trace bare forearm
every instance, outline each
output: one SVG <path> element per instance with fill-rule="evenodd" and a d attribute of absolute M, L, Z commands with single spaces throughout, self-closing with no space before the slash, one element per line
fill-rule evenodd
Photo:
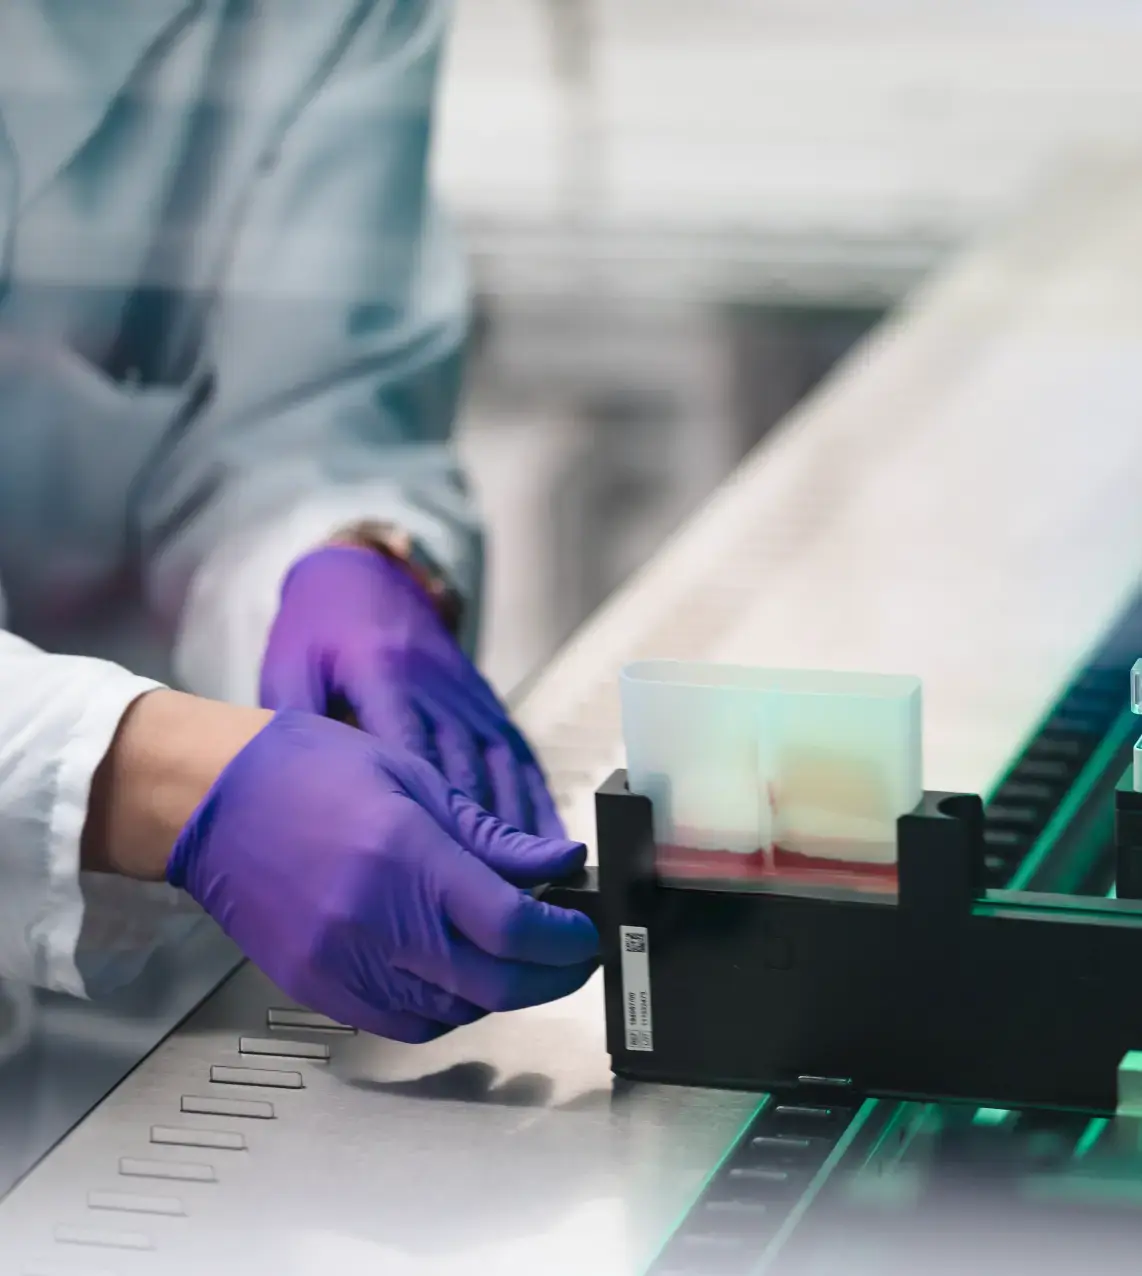
<path fill-rule="evenodd" d="M 171 851 L 181 830 L 226 764 L 266 725 L 272 714 L 160 689 L 141 697 L 126 711 L 111 747 L 94 776 L 82 845 L 82 866 L 86 871 L 112 873 L 144 880 L 162 880 Z"/>
<path fill-rule="evenodd" d="M 167 690 L 157 690 L 140 697 L 125 713 L 110 749 L 94 775 L 81 848 L 81 861 L 84 871 L 112 873 L 143 880 L 161 880 L 178 835 L 223 768 L 268 722 L 273 714 Z M 368 548 L 395 558 L 398 550 L 383 548 L 354 527 L 335 536 L 333 543 Z M 411 563 L 407 568 L 444 611 L 445 586 L 434 581 L 424 583 Z"/>

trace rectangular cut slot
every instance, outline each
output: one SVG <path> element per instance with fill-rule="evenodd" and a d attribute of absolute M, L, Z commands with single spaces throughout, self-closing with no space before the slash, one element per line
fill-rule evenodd
<path fill-rule="evenodd" d="M 300 1030 L 351 1035 L 356 1035 L 356 1029 L 339 1023 L 321 1014 L 294 1008 L 270 1008 L 267 1013 L 267 1026 L 273 1030 Z"/>
<path fill-rule="evenodd" d="M 241 1054 L 246 1055 L 317 1061 L 328 1061 L 332 1055 L 329 1044 L 318 1042 L 301 1042 L 284 1039 L 267 1039 L 244 1037 L 240 1039 L 239 1050 Z"/>
<path fill-rule="evenodd" d="M 697 663 L 651 661 L 628 666 L 622 674 L 622 709 L 629 789 L 652 799 L 659 871 L 665 877 L 750 881 L 761 885 L 814 884 L 884 891 L 895 890 L 896 820 L 917 806 L 922 796 L 921 687 L 917 678 L 888 675 L 758 669 Z"/>
<path fill-rule="evenodd" d="M 153 1250 L 153 1244 L 149 1236 L 143 1233 L 90 1227 L 64 1226 L 56 1229 L 55 1234 L 56 1243 L 97 1248 L 145 1251 Z"/>
<path fill-rule="evenodd" d="M 214 1167 L 207 1164 L 171 1162 L 134 1158 L 121 1158 L 119 1165 L 119 1174 L 126 1177 L 174 1181 L 212 1183 L 218 1181 Z"/>
<path fill-rule="evenodd" d="M 233 1117 L 251 1119 L 272 1120 L 275 1116 L 275 1110 L 271 1102 L 260 1100 L 247 1100 L 216 1097 L 182 1096 L 181 1109 L 184 1113 Z"/>
<path fill-rule="evenodd" d="M 211 1069 L 210 1078 L 212 1083 L 263 1088 L 288 1089 L 304 1089 L 303 1077 L 299 1072 L 214 1065 Z"/>
<path fill-rule="evenodd" d="M 112 1192 L 91 1192 L 88 1197 L 88 1205 L 90 1209 L 118 1212 L 148 1214 L 172 1217 L 180 1217 L 185 1215 L 185 1209 L 181 1201 L 175 1198 L 150 1196 L 139 1194 Z"/>
<path fill-rule="evenodd" d="M 244 1135 L 239 1132 L 155 1126 L 151 1132 L 151 1140 L 152 1144 L 210 1149 L 241 1151 L 246 1149 L 246 1140 Z"/>

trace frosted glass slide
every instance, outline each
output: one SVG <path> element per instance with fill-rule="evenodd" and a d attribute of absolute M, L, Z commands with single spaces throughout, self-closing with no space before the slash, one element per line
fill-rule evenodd
<path fill-rule="evenodd" d="M 656 842 L 662 847 L 753 855 L 777 851 L 821 861 L 887 865 L 896 863 L 896 819 L 916 807 L 922 797 L 921 686 L 918 679 L 904 676 L 760 669 L 685 662 L 651 661 L 629 665 L 621 675 L 621 698 L 629 789 L 653 800 Z"/>

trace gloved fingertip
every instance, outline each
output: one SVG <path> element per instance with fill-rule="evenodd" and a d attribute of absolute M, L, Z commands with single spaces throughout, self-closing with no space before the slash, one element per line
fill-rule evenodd
<path fill-rule="evenodd" d="M 586 848 L 583 844 L 565 839 L 543 839 L 501 825 L 495 835 L 485 841 L 474 851 L 486 864 L 508 880 L 520 886 L 536 885 L 570 876 L 581 870 L 586 860 Z"/>
<path fill-rule="evenodd" d="M 564 995 L 570 995 L 582 988 L 599 969 L 599 963 L 597 957 L 592 958 L 570 967 L 566 968 L 568 985 Z"/>
<path fill-rule="evenodd" d="M 599 967 L 596 959 L 559 966 L 529 967 L 525 977 L 520 979 L 517 972 L 507 975 L 498 986 L 492 985 L 489 997 L 499 1012 L 520 1010 L 561 1000 L 579 991 Z"/>
<path fill-rule="evenodd" d="M 558 908 L 543 903 L 546 914 L 545 927 L 549 932 L 549 942 L 543 946 L 547 948 L 547 964 L 571 967 L 590 962 L 598 957 L 600 950 L 600 936 L 594 923 L 584 914 L 575 910 Z"/>
<path fill-rule="evenodd" d="M 543 880 L 553 880 L 570 876 L 581 871 L 586 862 L 587 850 L 585 844 L 564 838 L 558 839 L 531 839 L 534 848 L 528 853 L 528 864 L 543 872 Z"/>
<path fill-rule="evenodd" d="M 410 1045 L 428 1044 L 452 1031 L 453 1025 L 438 1022 L 412 1013 L 376 1011 L 362 1005 L 340 1019 L 358 1030 L 379 1038 Z"/>
<path fill-rule="evenodd" d="M 591 961 L 599 957 L 601 944 L 599 932 L 594 922 L 583 913 L 573 910 L 566 910 L 572 918 L 577 940 L 582 945 L 583 956 L 580 960 Z"/>
<path fill-rule="evenodd" d="M 574 871 L 584 866 L 587 855 L 587 846 L 584 842 L 564 837 L 548 839 L 550 845 L 559 847 L 559 853 L 567 860 L 569 871 Z"/>

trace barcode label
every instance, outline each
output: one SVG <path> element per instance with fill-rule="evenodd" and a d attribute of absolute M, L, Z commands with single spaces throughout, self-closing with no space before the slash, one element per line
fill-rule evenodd
<path fill-rule="evenodd" d="M 648 954 L 648 930 L 640 927 L 620 927 L 626 1049 L 631 1051 L 652 1052 L 653 1048 L 650 977 Z"/>

